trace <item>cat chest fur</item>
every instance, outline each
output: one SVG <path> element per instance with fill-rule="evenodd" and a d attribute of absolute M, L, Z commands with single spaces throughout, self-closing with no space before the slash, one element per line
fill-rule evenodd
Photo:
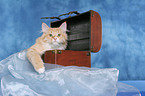
<path fill-rule="evenodd" d="M 89 11 L 78 15 L 77 15 L 60 20 L 59 20 L 52 22 L 51 23 L 51 27 L 55 27 L 54 28 L 59 26 L 64 22 L 66 21 L 68 26 L 67 25 L 67 29 L 70 31 L 67 33 L 68 37 L 68 44 L 66 50 L 54 50 L 45 52 L 44 57 L 43 59 L 45 63 L 60 64 L 60 65 L 69 66 L 82 66 L 91 67 L 91 53 L 93 52 L 97 52 L 100 50 L 102 42 L 102 24 L 100 15 L 96 12 L 92 10 Z"/>

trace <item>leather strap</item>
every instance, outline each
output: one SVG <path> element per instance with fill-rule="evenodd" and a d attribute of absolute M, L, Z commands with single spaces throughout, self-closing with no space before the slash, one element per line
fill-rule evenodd
<path fill-rule="evenodd" d="M 43 17 L 40 19 L 56 19 L 61 20 L 61 18 L 60 17 L 65 15 L 69 15 L 74 14 L 78 15 L 81 14 L 76 11 L 72 11 L 64 14 L 62 14 L 57 17 Z"/>

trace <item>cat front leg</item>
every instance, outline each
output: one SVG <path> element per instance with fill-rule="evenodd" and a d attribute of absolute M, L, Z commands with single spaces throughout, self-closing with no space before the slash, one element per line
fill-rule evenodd
<path fill-rule="evenodd" d="M 44 73 L 45 69 L 43 60 L 41 58 L 40 54 L 33 49 L 32 50 L 31 48 L 27 50 L 27 57 L 29 61 L 30 61 L 34 68 L 39 74 Z"/>

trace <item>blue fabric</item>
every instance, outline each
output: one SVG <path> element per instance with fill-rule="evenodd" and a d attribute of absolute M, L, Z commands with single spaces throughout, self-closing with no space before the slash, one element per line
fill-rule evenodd
<path fill-rule="evenodd" d="M 101 69 L 82 67 L 74 67 L 76 66 L 64 67 L 59 65 L 51 64 L 45 64 L 46 69 L 45 73 L 41 74 L 39 74 L 35 72 L 31 64 L 28 60 L 26 56 L 27 49 L 23 51 L 19 52 L 5 59 L 0 62 L 0 70 L 1 86 L 1 90 L 0 94 L 4 96 L 105 96 L 103 95 L 111 96 L 115 96 L 117 93 L 117 87 L 118 75 L 119 71 L 118 70 L 114 68 L 110 69 Z"/>
<path fill-rule="evenodd" d="M 141 96 L 145 96 L 145 80 L 136 80 L 134 81 L 121 81 L 119 82 L 126 83 L 127 84 L 135 87 L 138 88 L 141 94 Z"/>
<path fill-rule="evenodd" d="M 0 60 L 5 58 L 14 53 L 28 48 L 34 44 L 36 38 L 42 35 L 39 33 L 41 29 L 41 22 L 45 22 L 49 25 L 51 20 L 40 20 L 41 17 L 48 16 L 57 16 L 61 14 L 76 10 L 82 13 L 91 10 L 97 11 L 101 15 L 102 21 L 103 34 L 102 45 L 100 52 L 92 55 L 92 67 L 103 68 L 108 68 L 114 67 L 119 69 L 120 73 L 119 80 L 136 80 L 145 79 L 145 66 L 144 67 L 145 58 L 144 60 L 145 54 L 144 50 L 145 48 L 145 26 L 144 28 L 145 22 L 145 10 L 144 12 L 145 6 L 145 0 L 136 1 L 138 0 L 42 0 L 44 1 L 38 0 L 0 0 L 0 39 L 1 37 L 0 46 Z"/>

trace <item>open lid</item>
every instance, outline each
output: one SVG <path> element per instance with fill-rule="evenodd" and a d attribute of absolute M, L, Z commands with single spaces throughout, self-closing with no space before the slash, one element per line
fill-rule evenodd
<path fill-rule="evenodd" d="M 60 19 L 58 16 L 57 20 L 58 18 L 59 20 L 51 22 L 51 26 L 52 28 L 55 27 L 59 27 L 62 23 L 66 21 L 67 23 L 67 28 L 69 31 L 68 33 L 67 31 L 68 37 L 68 45 L 67 50 L 85 51 L 98 52 L 100 50 L 102 41 L 102 27 L 101 18 L 99 14 L 97 12 L 90 10 L 90 11 L 80 14 L 77 12 L 76 14 L 78 15 L 72 16 L 64 19 Z M 65 15 L 69 15 L 67 14 L 62 14 Z M 44 18 L 47 19 L 49 18 Z M 69 13 L 71 13 L 70 11 Z M 61 14 L 60 16 L 62 16 Z"/>

